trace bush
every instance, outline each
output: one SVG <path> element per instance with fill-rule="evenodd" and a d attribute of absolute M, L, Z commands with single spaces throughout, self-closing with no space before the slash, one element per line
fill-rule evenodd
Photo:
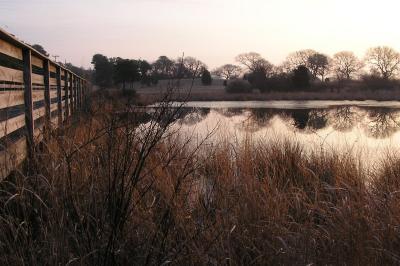
<path fill-rule="evenodd" d="M 293 90 L 293 86 L 292 84 L 289 76 L 285 74 L 279 74 L 271 76 L 267 79 L 265 87 L 266 88 L 264 91 L 260 91 L 263 92 L 268 90 L 279 91 Z"/>
<path fill-rule="evenodd" d="M 399 86 L 399 82 L 395 80 L 392 80 L 384 79 L 378 76 L 374 75 L 366 75 L 362 76 L 362 81 L 363 85 L 361 86 L 367 89 L 375 90 L 388 89 L 393 89 Z"/>
<path fill-rule="evenodd" d="M 201 80 L 203 85 L 208 86 L 212 84 L 212 78 L 210 72 L 206 69 L 204 69 L 202 73 Z"/>
<path fill-rule="evenodd" d="M 229 82 L 226 88 L 226 91 L 229 93 L 249 93 L 252 91 L 252 87 L 250 83 L 248 81 L 244 80 L 238 80 L 238 79 Z"/>
<path fill-rule="evenodd" d="M 261 92 L 266 92 L 268 89 L 268 84 L 266 75 L 265 71 L 259 70 L 260 71 L 255 71 L 247 75 L 246 78 L 249 82 L 253 88 L 261 90 L 259 91 Z"/>

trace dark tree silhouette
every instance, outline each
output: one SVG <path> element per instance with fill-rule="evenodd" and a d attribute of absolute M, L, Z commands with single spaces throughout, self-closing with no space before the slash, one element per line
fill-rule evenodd
<path fill-rule="evenodd" d="M 310 85 L 310 76 L 309 71 L 307 67 L 303 65 L 298 66 L 293 72 L 292 80 L 295 87 L 300 88 L 308 88 Z"/>
<path fill-rule="evenodd" d="M 32 48 L 33 48 L 42 54 L 48 57 L 49 55 L 49 53 L 44 49 L 42 45 L 38 44 L 34 44 L 33 46 L 32 44 Z"/>
<path fill-rule="evenodd" d="M 203 85 L 208 86 L 212 84 L 212 79 L 211 74 L 207 69 L 203 69 L 201 79 Z"/>
<path fill-rule="evenodd" d="M 112 86 L 113 82 L 113 63 L 105 56 L 101 54 L 95 54 L 92 59 L 92 63 L 94 66 L 94 83 L 99 86 L 104 88 L 107 87 Z"/>
<path fill-rule="evenodd" d="M 125 59 L 117 58 L 115 65 L 115 73 L 114 77 L 115 81 L 117 84 L 121 84 L 121 82 L 124 90 L 126 87 L 126 83 L 128 82 L 132 82 L 139 81 L 141 76 L 140 73 L 139 65 L 140 65 L 138 61 L 134 60 Z"/>
<path fill-rule="evenodd" d="M 317 78 L 317 76 L 321 76 L 321 80 L 323 81 L 325 76 L 327 73 L 329 69 L 329 61 L 327 56 L 323 54 L 318 53 L 311 55 L 308 59 L 308 67 L 311 71 L 314 77 Z"/>
<path fill-rule="evenodd" d="M 151 72 L 150 74 L 152 67 L 150 63 L 149 63 L 145 60 L 140 60 L 139 62 L 138 60 L 141 83 L 150 86 L 152 82 Z"/>
<path fill-rule="evenodd" d="M 255 71 L 246 75 L 246 79 L 249 81 L 253 88 L 256 88 L 260 90 L 260 92 L 266 92 L 268 89 L 268 85 L 266 73 L 263 69 L 259 69 Z"/>
<path fill-rule="evenodd" d="M 164 79 L 173 77 L 174 69 L 175 62 L 167 57 L 168 56 L 160 56 L 152 65 L 153 76 L 157 77 L 159 79 Z"/>

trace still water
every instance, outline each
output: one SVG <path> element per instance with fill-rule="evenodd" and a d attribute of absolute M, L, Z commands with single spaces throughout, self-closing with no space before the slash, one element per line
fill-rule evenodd
<path fill-rule="evenodd" d="M 209 141 L 216 143 L 222 139 L 233 144 L 239 143 L 245 138 L 251 138 L 256 141 L 261 140 L 267 141 L 276 140 L 293 140 L 303 145 L 305 149 L 317 149 L 332 150 L 349 153 L 358 156 L 363 160 L 370 162 L 379 160 L 386 152 L 397 152 L 400 147 L 400 102 L 348 101 L 245 101 L 241 102 L 187 102 L 177 121 L 177 126 L 181 127 L 182 131 L 187 132 L 198 139 L 204 138 L 208 132 L 214 132 Z"/>

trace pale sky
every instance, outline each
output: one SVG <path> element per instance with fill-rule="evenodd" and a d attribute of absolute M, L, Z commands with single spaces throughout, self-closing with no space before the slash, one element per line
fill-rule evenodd
<path fill-rule="evenodd" d="M 277 64 L 281 63 L 288 53 L 302 49 L 313 49 L 330 55 L 342 50 L 352 50 L 361 58 L 369 47 L 380 45 L 388 45 L 400 51 L 400 1 L 391 0 L 245 0 L 67 0 L 0 0 L 0 26 L 26 42 L 42 44 L 51 55 L 59 55 L 62 61 L 66 59 L 76 65 L 89 67 L 92 55 L 98 52 L 110 57 L 119 57 L 154 61 L 159 55 L 165 55 L 174 59 L 183 54 L 196 57 L 206 63 L 211 69 L 226 63 L 234 63 L 234 58 L 238 53 L 254 51 L 259 53 L 272 63 Z"/>

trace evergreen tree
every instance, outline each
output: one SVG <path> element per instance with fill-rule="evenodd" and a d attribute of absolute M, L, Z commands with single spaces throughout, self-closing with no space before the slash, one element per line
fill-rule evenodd
<path fill-rule="evenodd" d="M 212 84 L 212 79 L 211 74 L 208 70 L 204 68 L 202 72 L 201 80 L 203 85 L 208 86 Z"/>

